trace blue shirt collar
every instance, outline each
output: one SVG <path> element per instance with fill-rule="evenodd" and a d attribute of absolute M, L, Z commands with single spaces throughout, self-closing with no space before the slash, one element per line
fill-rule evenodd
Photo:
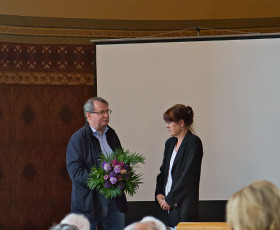
<path fill-rule="evenodd" d="M 94 134 L 100 134 L 98 131 L 91 126 L 89 125 Z M 108 127 L 107 125 L 103 134 L 107 132 L 108 131 Z"/>

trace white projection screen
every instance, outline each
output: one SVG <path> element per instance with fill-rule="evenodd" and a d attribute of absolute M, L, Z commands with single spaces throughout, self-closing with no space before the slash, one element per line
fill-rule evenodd
<path fill-rule="evenodd" d="M 96 73 L 97 95 L 103 97 L 109 101 L 112 112 L 110 123 L 111 127 L 115 129 L 125 149 L 146 155 L 146 164 L 137 169 L 143 175 L 144 181 L 134 197 L 128 197 L 128 201 L 153 201 L 156 178 L 162 161 L 165 141 L 169 136 L 162 118 L 163 112 L 175 104 L 181 103 L 192 107 L 195 113 L 193 128 L 195 132 L 202 140 L 204 150 L 200 186 L 200 200 L 227 200 L 236 191 L 256 180 L 264 179 L 269 180 L 280 187 L 280 48 L 280 35 L 262 36 L 195 38 L 160 40 L 144 40 L 104 41 L 94 43 L 96 50 Z"/>

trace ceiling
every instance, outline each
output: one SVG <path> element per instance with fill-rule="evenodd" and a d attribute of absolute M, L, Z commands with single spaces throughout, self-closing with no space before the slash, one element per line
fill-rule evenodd
<path fill-rule="evenodd" d="M 99 19 L 130 20 L 196 20 L 219 19 L 250 18 L 257 18 L 280 17 L 280 0 L 102 0 L 81 0 L 77 1 L 65 0 L 0 0 L 0 14 L 5 15 L 30 16 L 39 17 L 74 18 Z"/>

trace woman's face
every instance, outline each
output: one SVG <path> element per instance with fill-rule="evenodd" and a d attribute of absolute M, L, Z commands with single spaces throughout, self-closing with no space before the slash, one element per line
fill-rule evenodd
<path fill-rule="evenodd" d="M 166 128 L 167 128 L 170 135 L 176 137 L 180 134 L 182 130 L 180 124 L 182 122 L 178 121 L 180 122 L 170 121 L 166 121 Z"/>

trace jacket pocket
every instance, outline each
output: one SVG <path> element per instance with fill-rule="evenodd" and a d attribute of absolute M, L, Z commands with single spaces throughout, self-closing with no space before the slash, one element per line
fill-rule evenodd
<path fill-rule="evenodd" d="M 74 197 L 74 205 L 76 210 L 83 213 L 88 213 L 92 212 L 93 205 L 92 192 L 91 190 L 85 187 L 76 187 L 74 190 L 73 199 Z"/>

